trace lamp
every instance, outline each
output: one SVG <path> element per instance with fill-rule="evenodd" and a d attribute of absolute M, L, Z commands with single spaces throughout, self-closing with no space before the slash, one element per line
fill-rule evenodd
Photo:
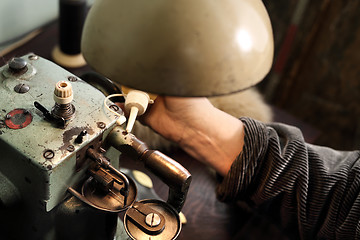
<path fill-rule="evenodd" d="M 223 0 L 219 1 L 203 0 L 134 0 L 130 1 L 118 0 L 97 0 L 92 7 L 85 22 L 82 38 L 82 52 L 88 64 L 101 74 L 122 85 L 152 93 L 177 96 L 212 96 L 232 93 L 251 87 L 263 79 L 271 67 L 273 58 L 273 37 L 270 21 L 266 10 L 261 0 Z"/>

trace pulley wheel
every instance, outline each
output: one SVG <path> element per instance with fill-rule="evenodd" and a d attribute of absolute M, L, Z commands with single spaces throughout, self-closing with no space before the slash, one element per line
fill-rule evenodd
<path fill-rule="evenodd" d="M 179 216 L 176 210 L 170 205 L 165 202 L 159 200 L 153 199 L 143 200 L 134 203 L 132 207 L 127 210 L 124 216 L 124 223 L 125 229 L 131 239 L 138 240 L 171 240 L 177 238 L 181 230 L 181 224 Z"/>

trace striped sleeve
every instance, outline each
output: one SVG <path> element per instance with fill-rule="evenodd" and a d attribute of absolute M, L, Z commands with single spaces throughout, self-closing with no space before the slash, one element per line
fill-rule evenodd
<path fill-rule="evenodd" d="M 276 123 L 266 125 L 248 118 L 242 118 L 245 128 L 245 144 L 242 152 L 235 160 L 227 176 L 217 186 L 217 196 L 219 200 L 226 202 L 241 200 L 246 202 L 256 208 L 266 204 L 285 231 L 292 231 L 296 226 L 296 234 L 302 239 L 360 239 L 360 170 L 359 151 L 346 152 L 333 150 L 329 148 L 306 144 L 299 129 L 287 125 Z"/>

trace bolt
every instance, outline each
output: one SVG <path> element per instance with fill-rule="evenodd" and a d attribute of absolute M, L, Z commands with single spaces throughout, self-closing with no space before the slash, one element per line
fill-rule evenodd
<path fill-rule="evenodd" d="M 14 91 L 21 94 L 24 93 L 28 92 L 30 88 L 27 84 L 26 84 L 20 83 L 22 84 L 19 84 L 14 87 Z"/>
<path fill-rule="evenodd" d="M 72 82 L 76 82 L 77 80 L 77 78 L 73 76 L 69 76 L 68 79 L 68 80 Z"/>
<path fill-rule="evenodd" d="M 24 59 L 20 58 L 13 58 L 9 63 L 8 65 L 10 70 L 11 70 L 16 73 L 18 73 L 26 70 L 27 68 L 27 63 Z"/>
<path fill-rule="evenodd" d="M 67 147 L 67 151 L 72 152 L 76 149 L 75 148 L 74 145 L 70 145 Z"/>
<path fill-rule="evenodd" d="M 119 106 L 118 106 L 114 104 L 113 104 L 109 106 L 109 108 L 116 112 L 119 111 Z"/>
<path fill-rule="evenodd" d="M 103 122 L 98 122 L 97 125 L 100 129 L 104 129 L 106 126 L 107 125 Z"/>
<path fill-rule="evenodd" d="M 5 119 L 11 119 L 11 115 L 9 114 L 8 113 L 5 117 Z"/>
<path fill-rule="evenodd" d="M 30 60 L 37 60 L 38 58 L 38 56 L 33 54 L 28 57 Z"/>
<path fill-rule="evenodd" d="M 159 225 L 161 221 L 161 220 L 158 214 L 154 213 L 152 213 L 148 214 L 145 218 L 145 222 L 148 226 L 153 227 L 155 227 Z"/>
<path fill-rule="evenodd" d="M 43 157 L 48 160 L 52 159 L 54 157 L 55 153 L 51 150 L 47 150 L 43 153 Z"/>

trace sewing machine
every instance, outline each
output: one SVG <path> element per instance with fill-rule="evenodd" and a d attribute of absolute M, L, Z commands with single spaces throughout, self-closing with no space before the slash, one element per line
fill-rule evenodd
<path fill-rule="evenodd" d="M 2 154 L 0 161 L 0 221 L 1 239 L 176 239 L 182 229 L 179 214 L 185 201 L 191 178 L 189 172 L 179 164 L 162 153 L 150 149 L 132 134 L 124 131 L 124 115 L 119 107 L 111 101 L 105 101 L 104 94 L 81 79 L 55 64 L 34 54 L 29 54 L 10 61 L 0 69 L 0 147 Z M 226 94 L 244 89 L 259 82 L 270 69 L 273 53 L 273 46 L 270 22 L 261 1 L 226 1 L 219 3 L 222 7 L 214 5 L 200 6 L 208 2 L 183 1 L 180 5 L 167 1 L 132 3 L 123 6 L 119 0 L 96 1 L 90 12 L 85 26 L 82 45 L 85 58 L 92 67 L 115 82 L 140 90 L 162 94 L 182 96 L 206 96 Z M 156 199 L 141 199 L 137 193 L 140 186 L 131 172 L 119 171 L 119 164 L 122 160 L 122 153 L 131 155 L 133 160 L 140 161 L 170 187 L 167 202 Z M 220 21 L 216 17 L 209 24 L 211 11 L 219 11 L 217 16 L 227 16 Z M 143 31 L 148 23 L 152 23 L 158 31 Z M 143 10 L 153 11 L 147 14 L 153 21 L 143 18 Z M 124 217 L 119 220 L 118 212 L 124 212 Z M 179 31 L 174 35 L 168 34 L 172 30 Z M 186 22 L 181 20 L 187 12 Z M 129 21 L 123 21 L 122 16 L 126 16 Z M 225 25 L 229 31 L 223 31 Z"/>
<path fill-rule="evenodd" d="M 189 172 L 173 160 L 157 151 L 151 150 L 133 135 L 125 132 L 122 126 L 124 116 L 120 108 L 111 102 L 104 102 L 105 96 L 98 90 L 72 74 L 53 63 L 34 54 L 30 54 L 19 58 L 14 58 L 5 66 L 0 69 L 1 122 L 0 129 L 0 148 L 2 152 L 0 164 L 0 184 L 1 236 L 10 239 L 125 239 L 129 237 L 135 239 L 175 239 L 181 228 L 179 213 L 185 200 L 191 179 Z M 137 187 L 134 180 L 118 169 L 120 152 L 114 148 L 133 153 L 135 159 L 144 162 L 145 166 L 167 183 L 170 189 L 167 203 L 155 199 L 137 200 Z M 123 221 L 118 221 L 118 214 L 122 211 L 126 211 Z M 114 114 L 103 105 L 108 104 L 109 108 L 120 114 Z"/>

